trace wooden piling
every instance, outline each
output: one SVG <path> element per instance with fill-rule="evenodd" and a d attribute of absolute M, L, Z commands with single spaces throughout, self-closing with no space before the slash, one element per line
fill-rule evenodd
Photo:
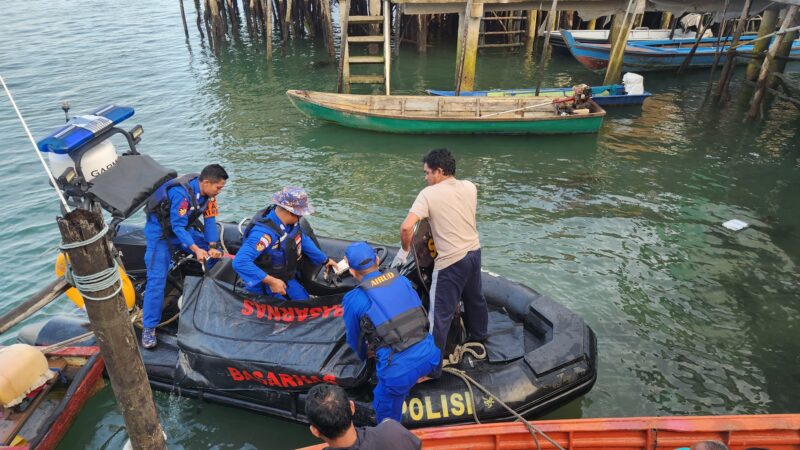
<path fill-rule="evenodd" d="M 183 28 L 185 33 L 185 37 L 188 43 L 189 38 L 188 29 L 183 2 L 183 0 L 178 0 L 179 2 L 180 9 Z"/>
<path fill-rule="evenodd" d="M 196 23 L 198 31 L 200 36 L 201 42 L 201 47 L 203 41 L 205 37 L 202 28 L 202 19 L 200 11 L 200 0 L 194 0 L 194 3 L 196 11 Z"/>
<path fill-rule="evenodd" d="M 701 26 L 700 26 L 694 43 L 692 47 L 679 68 L 677 72 L 677 76 L 681 76 L 683 73 L 689 66 L 698 47 L 703 35 L 709 26 L 712 20 L 712 15 L 707 22 L 703 22 L 701 17 Z M 726 1 L 726 6 L 728 4 Z"/>
<path fill-rule="evenodd" d="M 483 3 L 474 4 L 472 0 L 467 0 L 464 13 L 459 13 L 459 34 L 460 38 L 457 50 L 458 56 L 456 67 L 456 83 L 455 90 L 457 96 L 462 91 L 471 91 L 474 87 L 475 70 L 477 57 L 477 51 L 481 21 L 483 14 Z"/>
<path fill-rule="evenodd" d="M 323 36 L 326 48 L 331 61 L 335 61 L 336 56 L 335 51 L 334 35 L 332 18 L 330 0 L 319 0 L 322 24 Z"/>
<path fill-rule="evenodd" d="M 587 22 L 586 29 L 587 30 L 595 30 L 596 28 L 597 19 L 591 19 L 591 20 Z"/>
<path fill-rule="evenodd" d="M 537 84 L 535 92 L 535 96 L 539 95 L 547 56 L 550 38 L 550 34 L 553 30 L 553 28 L 557 22 L 556 15 L 558 0 L 553 0 L 547 18 L 547 25 L 539 62 L 536 73 Z"/>
<path fill-rule="evenodd" d="M 745 29 L 750 8 L 751 0 L 745 0 L 740 18 L 735 29 L 732 41 L 726 53 L 726 62 L 721 72 L 714 100 L 718 102 L 726 92 L 735 67 L 736 49 L 740 38 Z"/>
<path fill-rule="evenodd" d="M 634 2 L 632 1 L 628 5 L 629 9 L 624 12 L 620 11 L 614 16 L 611 35 L 611 51 L 609 57 L 609 63 L 607 67 L 603 84 L 606 85 L 618 83 L 621 77 L 624 54 L 630 32 L 633 22 L 633 11 L 629 10 Z M 616 27 L 616 35 L 614 32 Z"/>
<path fill-rule="evenodd" d="M 662 29 L 670 29 L 671 27 L 672 13 L 668 12 L 662 12 L 661 16 L 660 27 Z"/>
<path fill-rule="evenodd" d="M 224 42 L 225 29 L 225 25 L 220 13 L 220 9 L 217 0 L 206 0 L 206 8 L 210 13 L 211 27 L 213 31 L 215 48 L 219 46 L 219 43 Z"/>
<path fill-rule="evenodd" d="M 0 318 L 0 335 L 14 326 L 32 315 L 56 299 L 68 290 L 70 286 L 63 277 L 59 277 L 26 300 L 20 303 L 1 317 Z"/>
<path fill-rule="evenodd" d="M 777 77 L 773 76 L 776 74 L 782 74 L 788 61 L 784 58 L 789 56 L 794 42 L 798 35 L 798 31 L 794 30 L 785 35 L 777 51 L 775 60 L 773 62 L 770 72 L 771 74 L 768 80 L 768 87 L 773 89 L 777 87 L 780 81 Z"/>
<path fill-rule="evenodd" d="M 118 286 L 111 287 L 87 294 L 99 298 L 111 296 L 108 300 L 86 300 L 85 306 L 111 381 L 112 387 L 133 447 L 137 449 L 166 449 L 166 444 L 137 342 L 121 291 L 112 296 Z M 104 236 L 95 242 L 75 248 L 66 250 L 74 273 L 80 277 L 99 273 L 115 266 L 108 237 Z M 104 227 L 101 213 L 77 209 L 57 219 L 63 242 L 67 244 L 85 241 L 99 234 Z"/>
<path fill-rule="evenodd" d="M 424 14 L 419 14 L 415 16 L 417 20 L 417 49 L 419 54 L 427 54 L 428 38 L 428 31 L 430 19 L 430 15 Z"/>
<path fill-rule="evenodd" d="M 528 10 L 527 13 L 526 43 L 526 54 L 530 55 L 534 53 L 536 45 L 537 35 L 537 30 L 538 10 Z"/>
<path fill-rule="evenodd" d="M 774 32 L 777 24 L 779 8 L 770 8 L 762 12 L 762 17 L 757 36 L 759 38 Z M 745 77 L 747 81 L 756 81 L 759 75 L 761 66 L 760 62 L 761 58 L 753 58 L 748 64 Z M 764 39 L 754 43 L 751 54 L 755 57 L 760 57 L 764 51 L 769 47 L 770 39 Z"/>
<path fill-rule="evenodd" d="M 272 60 L 272 55 L 273 51 L 272 46 L 272 13 L 271 0 L 261 0 L 262 6 L 263 11 L 262 11 L 264 23 L 264 38 L 266 42 L 266 56 L 267 60 Z"/>
<path fill-rule="evenodd" d="M 758 117 L 765 93 L 772 63 L 782 43 L 785 38 L 785 34 L 778 34 L 770 46 L 766 56 L 762 64 L 756 84 L 756 89 L 753 96 L 748 114 L 748 118 L 753 119 Z M 798 9 L 798 5 L 791 5 L 788 10 L 781 26 L 780 31 L 784 31 L 791 26 L 794 22 Z"/>

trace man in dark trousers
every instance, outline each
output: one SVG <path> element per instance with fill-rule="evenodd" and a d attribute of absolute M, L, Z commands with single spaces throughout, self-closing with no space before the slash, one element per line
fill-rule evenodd
<path fill-rule="evenodd" d="M 476 225 L 477 189 L 471 181 L 455 179 L 456 165 L 454 157 L 446 148 L 433 149 L 422 159 L 424 176 L 428 186 L 419 193 L 401 227 L 400 234 L 402 247 L 392 265 L 404 263 L 413 237 L 414 225 L 424 218 L 429 220 L 437 252 L 435 259 L 430 294 L 429 320 L 431 333 L 444 358 L 446 338 L 460 300 L 464 300 L 465 320 L 469 341 L 482 342 L 487 338 L 488 316 L 488 306 L 482 293 L 481 274 L 481 249 Z M 435 378 L 441 375 L 441 364 L 431 376 Z"/>
<path fill-rule="evenodd" d="M 395 420 L 387 419 L 381 422 L 375 427 L 354 427 L 352 419 L 355 412 L 355 405 L 347 396 L 344 390 L 339 386 L 327 384 L 320 384 L 312 388 L 308 393 L 306 399 L 306 413 L 310 426 L 311 433 L 316 437 L 326 442 L 328 450 L 417 450 L 421 449 L 421 443 L 419 439 Z"/>
<path fill-rule="evenodd" d="M 224 187 L 229 174 L 218 164 L 212 164 L 204 167 L 200 174 L 188 174 L 165 182 L 149 199 L 146 207 L 147 221 L 144 230 L 146 241 L 145 261 L 147 272 L 147 279 L 143 301 L 143 323 L 142 344 L 145 349 L 157 346 L 156 327 L 161 321 L 165 287 L 172 254 L 177 251 L 194 254 L 201 263 L 211 258 L 218 258 L 223 255 L 218 248 L 219 235 L 216 224 L 217 208 L 216 197 Z M 203 229 L 202 233 L 195 228 L 201 216 L 203 217 Z"/>
<path fill-rule="evenodd" d="M 411 285 L 410 281 L 393 269 L 382 273 L 378 268 L 380 261 L 373 249 L 366 242 L 356 242 L 347 247 L 345 254 L 351 273 L 359 282 L 359 286 L 346 294 L 343 300 L 344 319 L 348 344 L 362 361 L 371 355 L 375 357 L 378 382 L 374 390 L 373 406 L 378 424 L 387 417 L 401 422 L 403 402 L 413 386 L 436 369 L 441 360 L 441 355 L 428 331 L 428 320 L 418 295 Z"/>

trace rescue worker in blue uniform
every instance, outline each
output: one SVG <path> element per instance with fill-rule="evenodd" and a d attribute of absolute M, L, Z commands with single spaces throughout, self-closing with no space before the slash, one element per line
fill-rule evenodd
<path fill-rule="evenodd" d="M 217 249 L 219 236 L 216 224 L 216 217 L 218 213 L 216 198 L 225 185 L 228 175 L 220 164 L 212 164 L 204 167 L 200 174 L 188 174 L 165 182 L 149 199 L 146 207 L 147 221 L 144 230 L 146 238 L 145 262 L 147 270 L 147 279 L 143 302 L 143 323 L 142 344 L 145 349 L 157 346 L 156 327 L 161 321 L 165 288 L 172 255 L 177 251 L 194 254 L 198 261 L 205 262 L 211 258 L 220 258 L 223 254 Z M 200 216 L 203 216 L 203 234 L 196 229 Z"/>
<path fill-rule="evenodd" d="M 300 187 L 286 187 L 272 196 L 274 204 L 257 212 L 243 233 L 243 242 L 233 261 L 233 268 L 243 281 L 248 292 L 293 300 L 308 300 L 309 294 L 296 277 L 298 272 L 298 263 L 302 257 L 307 257 L 315 267 L 324 263 L 330 268 L 335 269 L 336 263 L 322 252 L 310 237 L 304 234 L 298 222 L 302 216 L 313 214 L 314 210 L 308 201 L 307 193 Z"/>
<path fill-rule="evenodd" d="M 402 418 L 402 405 L 411 388 L 418 382 L 425 381 L 430 373 L 436 369 L 441 359 L 441 354 L 428 330 L 429 323 L 419 297 L 409 280 L 393 269 L 382 273 L 378 268 L 380 261 L 372 248 L 365 242 L 352 243 L 346 250 L 345 257 L 350 267 L 350 272 L 361 284 L 344 296 L 343 303 L 347 342 L 362 361 L 371 356 L 375 356 L 378 383 L 374 389 L 373 407 L 379 424 L 387 417 L 400 422 Z"/>

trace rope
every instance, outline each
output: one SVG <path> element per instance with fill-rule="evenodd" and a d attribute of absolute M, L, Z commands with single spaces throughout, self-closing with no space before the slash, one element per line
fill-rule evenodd
<path fill-rule="evenodd" d="M 96 273 L 87 275 L 77 275 L 73 273 L 70 265 L 68 265 L 64 277 L 66 281 L 77 289 L 85 299 L 89 300 L 100 301 L 111 299 L 121 292 L 123 284 L 120 277 L 118 264 L 115 259 L 113 266 Z M 95 235 L 85 240 L 71 243 L 61 243 L 60 249 L 65 250 L 78 248 L 92 244 L 105 237 L 108 230 L 108 225 L 104 223 L 104 227 Z M 94 297 L 87 294 L 101 291 L 112 287 L 117 284 L 117 288 L 109 295 L 102 297 Z"/>
<path fill-rule="evenodd" d="M 0 77 L 0 81 L 18 117 L 21 122 L 26 133 L 33 147 L 49 178 L 52 185 L 64 208 L 67 212 L 71 211 L 62 192 L 58 188 L 58 184 L 50 169 L 44 160 L 21 113 L 18 108 L 9 89 L 1 75 Z"/>
<path fill-rule="evenodd" d="M 538 107 L 547 106 L 552 104 L 563 103 L 572 100 L 574 100 L 574 96 L 560 99 L 555 99 L 551 101 L 519 108 L 479 116 L 482 118 L 484 118 L 496 116 L 509 113 L 516 112 Z"/>
<path fill-rule="evenodd" d="M 467 342 L 462 345 L 458 345 L 450 355 L 443 360 L 442 366 L 445 367 L 458 364 L 462 359 L 464 354 L 468 353 L 472 355 L 477 359 L 481 360 L 487 358 L 487 352 L 484 345 L 478 342 Z"/>
<path fill-rule="evenodd" d="M 541 449 L 537 434 L 544 438 L 558 450 L 565 450 L 545 433 L 529 422 L 525 418 L 515 411 L 504 402 L 486 388 L 472 378 L 464 371 L 451 367 L 443 367 L 443 371 L 459 377 L 467 386 L 470 390 L 471 400 L 473 404 L 473 415 L 476 423 L 480 424 L 476 412 L 475 396 L 473 395 L 472 386 L 473 385 L 492 398 L 517 418 L 516 419 L 524 424 L 533 437 L 537 450 Z"/>
<path fill-rule="evenodd" d="M 77 248 L 84 246 L 89 245 L 95 242 L 104 237 L 107 233 L 109 228 L 107 224 L 104 224 L 103 230 L 102 228 L 99 233 L 86 240 L 82 241 L 78 241 L 71 243 L 63 243 L 60 245 L 60 249 L 65 250 Z"/>

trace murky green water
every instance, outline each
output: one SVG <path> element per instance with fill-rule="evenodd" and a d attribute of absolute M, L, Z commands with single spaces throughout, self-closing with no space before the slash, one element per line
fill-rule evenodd
<path fill-rule="evenodd" d="M 284 93 L 289 88 L 335 89 L 336 65 L 326 64 L 324 48 L 302 41 L 292 43 L 286 56 L 267 64 L 262 51 L 243 44 L 232 46 L 216 58 L 201 46 L 195 30 L 187 47 L 175 2 L 8 2 L 0 34 L 0 72 L 12 89 L 34 135 L 40 138 L 64 120 L 59 104 L 68 99 L 78 114 L 108 102 L 133 105 L 146 131 L 140 149 L 184 173 L 218 161 L 233 175 L 219 202 L 223 219 L 248 217 L 284 184 L 306 186 L 319 212 L 311 221 L 321 234 L 396 244 L 399 224 L 423 183 L 418 158 L 431 147 L 447 146 L 458 156 L 458 175 L 479 185 L 479 224 L 486 268 L 553 296 L 583 316 L 598 334 L 600 371 L 592 392 L 552 413 L 549 417 L 590 417 L 647 415 L 799 412 L 800 394 L 800 272 L 800 208 L 800 113 L 785 104 L 774 104 L 765 123 L 746 124 L 737 99 L 721 111 L 703 105 L 707 74 L 698 72 L 677 80 L 672 74 L 646 75 L 645 85 L 655 95 L 640 109 L 611 110 L 597 136 L 551 137 L 496 137 L 394 136 L 349 130 L 308 120 L 292 107 Z M 56 199 L 5 96 L 0 102 L 0 139 L 5 160 L 5 204 L 0 219 L 0 242 L 7 259 L 0 267 L 1 313 L 53 278 L 52 264 L 58 240 Z M 284 448 L 314 442 L 303 427 L 256 414 L 156 393 L 156 398 L 172 448 Z M 405 47 L 394 64 L 393 85 L 397 93 L 451 87 L 455 52 L 452 44 L 438 45 L 424 57 Z M 110 389 L 92 399 L 60 448 L 120 448 L 126 437 Z M 478 65 L 477 88 L 533 86 L 535 67 L 521 56 L 482 53 Z M 598 83 L 603 80 L 568 57 L 555 57 L 549 67 L 544 84 Z M 67 301 L 50 305 L 35 320 L 75 311 Z M 750 228 L 734 234 L 720 225 L 733 217 L 751 223 Z M 0 338 L 2 344 L 14 341 L 11 333 Z M 796 80 L 800 66 L 788 67 Z"/>

